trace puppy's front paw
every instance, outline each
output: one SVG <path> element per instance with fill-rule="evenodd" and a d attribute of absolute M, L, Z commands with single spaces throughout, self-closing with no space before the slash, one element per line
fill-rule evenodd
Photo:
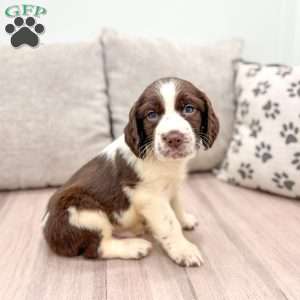
<path fill-rule="evenodd" d="M 184 230 L 193 230 L 198 224 L 197 219 L 191 214 L 185 213 L 183 218 L 180 223 L 181 223 L 181 225 Z"/>
<path fill-rule="evenodd" d="M 172 260 L 176 262 L 179 265 L 185 267 L 197 267 L 199 266 L 203 263 L 203 259 L 201 253 L 197 247 L 193 244 L 186 240 L 177 243 L 169 246 L 168 249 L 166 249 L 168 253 Z"/>

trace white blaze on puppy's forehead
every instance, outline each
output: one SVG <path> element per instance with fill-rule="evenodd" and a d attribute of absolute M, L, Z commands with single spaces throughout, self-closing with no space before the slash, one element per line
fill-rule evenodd
<path fill-rule="evenodd" d="M 169 81 L 161 84 L 159 91 L 162 97 L 165 107 L 165 109 L 166 113 L 173 112 L 175 111 L 175 107 L 176 91 L 176 86 L 174 82 L 173 81 Z"/>

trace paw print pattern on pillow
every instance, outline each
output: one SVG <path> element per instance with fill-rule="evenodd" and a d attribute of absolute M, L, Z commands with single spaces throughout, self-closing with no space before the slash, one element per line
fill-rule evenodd
<path fill-rule="evenodd" d="M 240 148 L 242 145 L 242 141 L 238 127 L 235 127 L 233 131 L 233 135 L 231 144 L 230 146 L 230 150 L 234 153 L 238 153 Z"/>
<path fill-rule="evenodd" d="M 238 181 L 233 177 L 229 177 L 231 178 L 228 178 L 228 183 L 232 184 L 233 185 L 239 186 L 240 185 Z"/>
<path fill-rule="evenodd" d="M 262 142 L 254 148 L 256 148 L 255 156 L 260 159 L 261 159 L 262 163 L 265 163 L 273 157 L 271 153 L 271 145 L 269 144 L 264 143 L 266 142 Z"/>
<path fill-rule="evenodd" d="M 244 118 L 249 112 L 249 103 L 246 99 L 242 101 L 239 106 L 239 111 L 241 118 Z"/>
<path fill-rule="evenodd" d="M 240 98 L 240 97 L 242 94 L 243 90 L 241 86 L 237 86 L 236 89 L 235 94 L 236 92 L 236 97 L 239 98 Z"/>
<path fill-rule="evenodd" d="M 231 149 L 233 153 L 239 153 L 239 150 L 242 145 L 242 143 L 241 139 L 237 136 L 235 136 L 234 138 L 233 136 Z"/>
<path fill-rule="evenodd" d="M 267 118 L 276 119 L 277 115 L 281 114 L 280 113 L 279 107 L 279 103 L 275 102 L 273 102 L 270 100 L 266 101 L 268 102 L 261 108 L 265 111 L 265 117 Z"/>
<path fill-rule="evenodd" d="M 294 157 L 291 163 L 293 164 L 291 165 L 294 165 L 297 170 L 300 170 L 300 152 L 296 152 L 295 154 L 294 152 Z"/>
<path fill-rule="evenodd" d="M 299 128 L 295 126 L 293 122 L 289 122 L 291 123 L 286 124 L 288 123 L 282 125 L 282 130 L 280 133 L 281 137 L 285 139 L 285 142 L 287 145 L 292 143 L 296 143 L 298 142 L 298 138 L 297 137 L 299 132 Z"/>
<path fill-rule="evenodd" d="M 300 97 L 300 80 L 297 82 L 292 82 L 290 85 L 290 86 L 287 90 L 289 94 L 290 97 Z"/>
<path fill-rule="evenodd" d="M 256 96 L 262 95 L 266 94 L 271 85 L 270 84 L 268 81 L 264 81 L 262 82 L 258 82 L 257 86 L 253 90 L 253 94 Z"/>
<path fill-rule="evenodd" d="M 232 138 L 225 157 L 226 163 L 226 169 L 221 165 L 217 177 L 233 184 L 275 193 L 281 195 L 300 199 L 300 98 L 300 66 L 266 65 L 255 63 L 248 63 L 238 62 L 235 85 L 244 92 L 236 100 L 236 116 Z"/>
<path fill-rule="evenodd" d="M 251 123 L 250 124 L 250 136 L 256 138 L 258 134 L 258 133 L 262 131 L 262 126 L 260 124 L 260 120 L 256 119 L 252 119 Z"/>
<path fill-rule="evenodd" d="M 284 78 L 285 77 L 288 75 L 290 75 L 292 72 L 292 67 L 283 65 L 279 65 L 278 67 L 277 65 L 277 70 L 276 75 L 278 75 Z"/>
<path fill-rule="evenodd" d="M 240 175 L 243 180 L 248 179 L 252 179 L 253 177 L 254 170 L 251 168 L 251 164 L 249 163 L 241 163 L 240 168 L 238 170 L 239 175 Z"/>
<path fill-rule="evenodd" d="M 224 169 L 228 170 L 229 166 L 228 160 L 227 162 L 226 160 L 222 166 Z"/>
<path fill-rule="evenodd" d="M 285 172 L 280 173 L 276 172 L 275 172 L 273 177 L 272 180 L 276 185 L 278 188 L 283 189 L 292 190 L 295 183 L 294 181 L 290 180 L 288 174 Z"/>
<path fill-rule="evenodd" d="M 254 66 L 250 68 L 249 69 L 246 74 L 247 77 L 252 77 L 256 76 L 259 71 L 261 70 L 261 66 L 259 65 L 255 65 L 257 66 Z"/>

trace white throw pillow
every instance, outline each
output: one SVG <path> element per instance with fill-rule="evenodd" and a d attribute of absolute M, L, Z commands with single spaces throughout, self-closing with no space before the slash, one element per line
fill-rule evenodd
<path fill-rule="evenodd" d="M 212 102 L 220 122 L 220 133 L 212 149 L 206 151 L 200 150 L 197 156 L 190 164 L 190 170 L 208 170 L 220 163 L 223 159 L 231 137 L 234 118 L 234 104 L 233 87 L 234 79 L 233 60 L 240 58 L 241 46 L 241 41 L 237 40 L 226 41 L 207 47 L 195 44 L 180 44 L 163 39 L 149 38 L 123 34 L 106 28 L 103 33 L 102 40 L 105 51 L 105 65 L 108 82 L 108 91 L 113 123 L 113 130 L 115 137 L 121 135 L 128 120 L 128 113 L 131 106 L 138 98 L 147 85 L 160 77 L 178 77 L 188 80 L 207 93 Z"/>
<path fill-rule="evenodd" d="M 281 65 L 263 65 L 251 63 L 239 62 L 237 68 L 236 88 L 237 92 L 237 104 L 236 121 L 233 136 L 225 159 L 218 173 L 218 177 L 229 182 L 252 188 L 255 188 L 291 197 L 300 198 L 300 66 L 292 67 Z"/>

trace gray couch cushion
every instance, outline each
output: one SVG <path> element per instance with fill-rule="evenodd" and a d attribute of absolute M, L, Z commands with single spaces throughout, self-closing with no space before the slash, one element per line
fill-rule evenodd
<path fill-rule="evenodd" d="M 107 98 L 105 92 L 105 83 L 103 74 L 102 51 L 100 44 L 94 43 L 77 43 L 79 44 L 42 46 L 37 49 L 31 49 L 27 47 L 16 49 L 9 47 L 0 47 L 0 134 L 1 138 L 0 151 L 0 189 L 11 189 L 31 187 L 39 187 L 62 184 L 78 167 L 94 156 L 107 144 L 111 141 L 107 108 Z"/>
<path fill-rule="evenodd" d="M 105 65 L 109 84 L 108 89 L 112 113 L 113 125 L 113 130 L 116 137 L 121 134 L 128 119 L 128 112 L 132 104 L 138 97 L 147 85 L 158 78 L 168 76 L 175 76 L 187 79 L 206 92 L 211 99 L 220 119 L 221 127 L 221 132 L 213 148 L 207 152 L 202 151 L 191 164 L 191 170 L 205 170 L 210 169 L 219 163 L 223 158 L 231 136 L 234 116 L 233 89 L 233 80 L 234 74 L 232 61 L 240 56 L 241 42 L 235 40 L 220 43 L 214 46 L 204 47 L 197 45 L 181 45 L 162 39 L 152 39 L 128 35 L 105 29 L 102 38 L 105 50 Z"/>

